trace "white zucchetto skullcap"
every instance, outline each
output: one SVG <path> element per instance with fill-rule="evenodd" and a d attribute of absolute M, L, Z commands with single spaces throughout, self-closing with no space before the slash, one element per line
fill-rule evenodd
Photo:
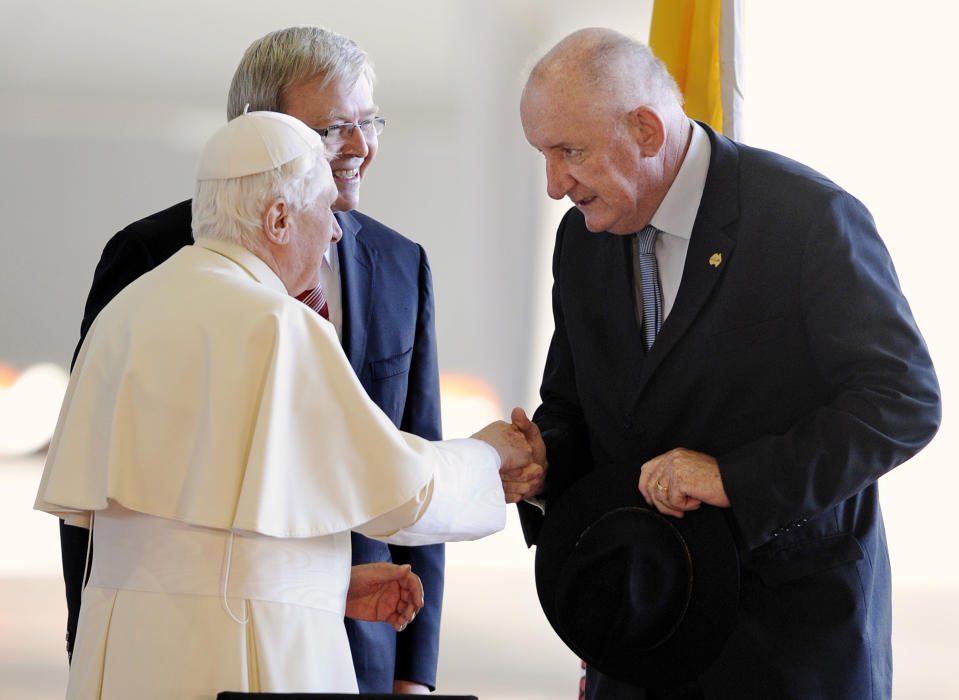
<path fill-rule="evenodd" d="M 215 132 L 204 147 L 200 157 L 197 172 L 197 181 L 235 178 L 272 170 L 305 154 L 323 144 L 321 137 L 299 120 L 286 114 L 266 111 L 257 111 L 239 115 Z"/>

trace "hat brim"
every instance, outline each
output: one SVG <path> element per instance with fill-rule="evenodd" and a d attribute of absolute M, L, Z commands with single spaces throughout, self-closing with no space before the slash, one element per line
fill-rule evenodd
<path fill-rule="evenodd" d="M 554 503 L 550 504 L 537 541 L 535 572 L 537 591 L 543 611 L 554 630 L 569 648 L 594 668 L 616 679 L 642 687 L 663 688 L 687 683 L 700 675 L 718 656 L 736 621 L 739 597 L 739 568 L 737 550 L 724 511 L 705 505 L 678 518 L 661 515 L 646 503 L 638 489 L 638 473 L 620 468 L 598 469 L 574 484 Z M 633 646 L 627 642 L 601 652 L 584 646 L 583 639 L 572 639 L 557 604 L 557 592 L 561 586 L 564 567 L 583 533 L 606 514 L 614 510 L 631 507 L 647 509 L 663 520 L 660 526 L 648 531 L 661 533 L 663 524 L 675 530 L 688 550 L 692 571 L 686 608 L 670 636 L 652 648 Z"/>

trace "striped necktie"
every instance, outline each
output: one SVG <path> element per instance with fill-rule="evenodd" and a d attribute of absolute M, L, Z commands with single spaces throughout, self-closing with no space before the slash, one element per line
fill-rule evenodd
<path fill-rule="evenodd" d="M 649 350 L 663 322 L 663 309 L 662 292 L 655 253 L 655 245 L 659 230 L 652 226 L 648 225 L 639 232 L 639 263 L 641 278 L 641 289 L 643 312 L 642 334 L 645 348 Z"/>
<path fill-rule="evenodd" d="M 329 320 L 329 311 L 325 292 L 321 285 L 314 288 L 314 289 L 304 292 L 296 297 L 299 300 L 311 308 L 324 318 Z"/>

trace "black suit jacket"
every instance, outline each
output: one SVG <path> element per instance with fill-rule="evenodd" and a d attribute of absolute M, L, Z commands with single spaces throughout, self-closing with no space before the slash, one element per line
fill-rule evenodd
<path fill-rule="evenodd" d="M 431 275 L 427 257 L 422 247 L 373 219 L 356 211 L 336 214 L 344 235 L 338 245 L 343 305 L 343 347 L 359 379 L 373 400 L 400 429 L 431 440 L 441 439 L 439 385 Z M 418 682 L 435 688 L 444 573 L 444 545 L 400 548 L 353 534 L 353 564 L 381 561 L 410 563 L 425 585 L 426 605 L 401 635 L 385 624 L 346 620 L 360 692 L 392 692 L 393 678 Z M 127 226 L 107 243 L 95 272 L 84 315 L 77 353 L 89 328 L 103 307 L 128 284 L 164 261 L 182 247 L 192 243 L 190 203 L 189 199 Z M 61 545 L 68 606 L 67 650 L 71 653 L 79 609 L 88 531 L 61 524 Z"/>
<path fill-rule="evenodd" d="M 578 210 L 570 210 L 559 227 L 553 260 L 555 325 L 535 420 L 544 433 L 550 466 L 547 502 L 589 469 L 628 465 L 637 473 L 644 461 L 680 446 L 715 455 L 732 508 L 725 512 L 739 544 L 741 564 L 740 619 L 718 660 L 696 682 L 707 698 L 887 698 L 891 692 L 890 571 L 876 482 L 879 476 L 909 458 L 933 437 L 940 420 L 939 388 L 931 361 L 870 215 L 861 203 L 819 174 L 786 158 L 731 142 L 707 128 L 712 151 L 705 189 L 691 236 L 678 297 L 647 356 L 637 327 L 630 237 L 588 232 Z M 643 691 L 598 679 L 599 697 L 644 697 Z M 540 515 L 523 503 L 521 514 L 528 541 L 535 542 Z"/>

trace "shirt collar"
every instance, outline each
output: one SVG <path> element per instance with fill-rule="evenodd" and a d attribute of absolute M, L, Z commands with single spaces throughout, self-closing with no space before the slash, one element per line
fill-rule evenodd
<path fill-rule="evenodd" d="M 337 243 L 331 241 L 324 254 L 324 259 L 331 269 L 335 272 L 338 270 L 338 250 Z"/>
<path fill-rule="evenodd" d="M 200 237 L 195 241 L 194 245 L 213 251 L 231 260 L 245 270 L 252 278 L 268 287 L 285 295 L 289 294 L 283 282 L 266 262 L 247 249 L 235 243 L 210 237 Z"/>
<path fill-rule="evenodd" d="M 700 125 L 691 119 L 692 128 L 690 144 L 679 170 L 665 197 L 650 220 L 650 224 L 663 232 L 686 239 L 690 238 L 704 189 L 710 160 L 711 148 L 707 135 Z"/>

